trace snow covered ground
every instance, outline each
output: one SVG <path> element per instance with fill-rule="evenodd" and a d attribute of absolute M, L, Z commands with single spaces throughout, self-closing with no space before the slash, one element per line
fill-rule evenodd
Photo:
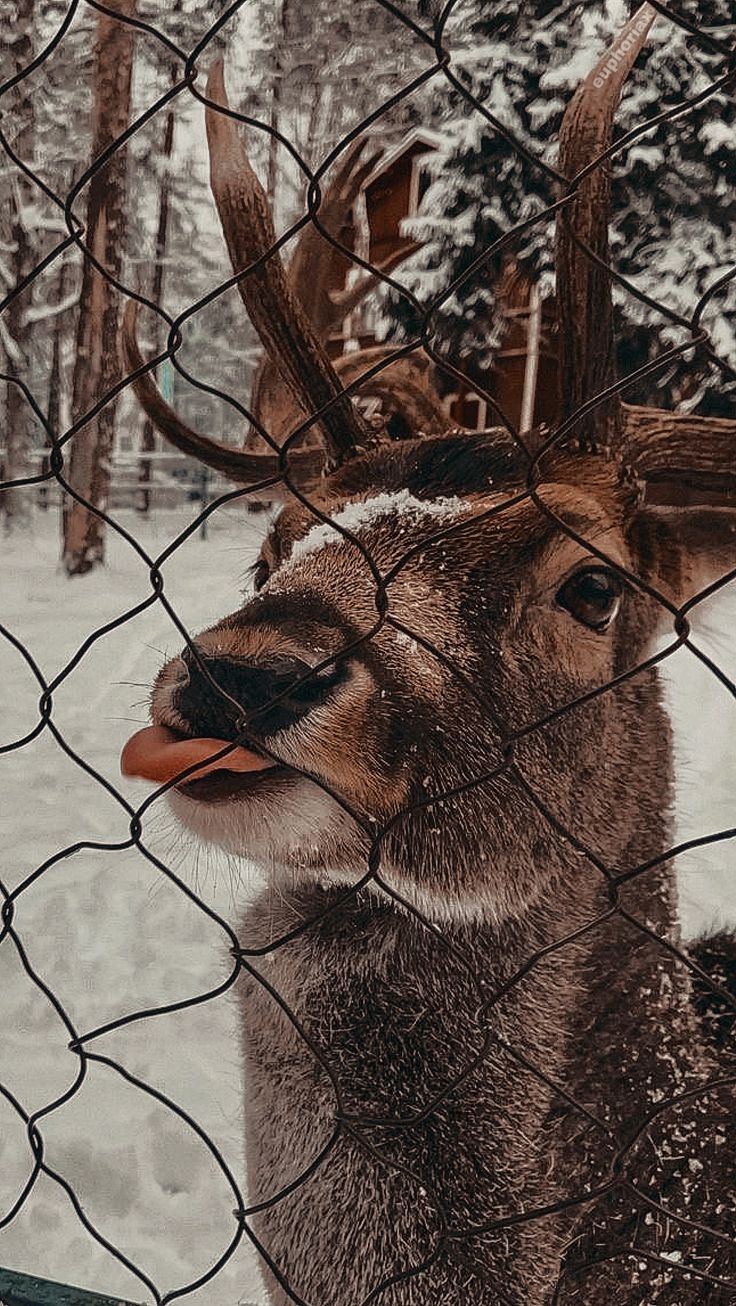
<path fill-rule="evenodd" d="M 80 1034 L 122 1015 L 214 989 L 229 972 L 228 936 L 136 851 L 82 851 L 56 863 L 18 899 L 15 923 L 31 964 L 58 996 Z M 79 1093 L 39 1122 L 48 1163 L 71 1182 L 96 1229 L 135 1262 L 163 1294 L 194 1282 L 219 1259 L 235 1231 L 233 1194 L 202 1142 L 170 1112 L 102 1064 L 92 1062 Z M 234 1000 L 228 993 L 198 1007 L 136 1023 L 92 1041 L 90 1050 L 110 1056 L 190 1111 L 222 1151 L 238 1182 L 243 1183 L 241 1089 Z M 147 571 L 128 545 L 112 537 L 106 570 L 68 583 L 57 570 L 57 522 L 53 512 L 40 519 L 34 537 L 5 546 L 0 620 L 31 648 L 46 678 L 54 677 L 94 629 L 147 597 Z M 4 853 L 1 879 L 12 889 L 53 853 L 81 839 L 111 843 L 127 839 L 127 817 L 118 804 L 66 757 L 45 730 L 22 750 L 0 754 L 0 836 Z M 93 644 L 55 694 L 54 719 L 68 743 L 136 803 L 148 790 L 120 780 L 117 758 L 127 735 L 146 718 L 146 689 L 162 658 L 180 647 L 179 636 L 158 604 Z M 669 677 L 678 737 L 680 838 L 732 825 L 736 703 L 686 652 L 670 662 Z M 0 1265 L 149 1303 L 154 1300 L 147 1288 L 86 1233 L 61 1188 L 43 1176 L 12 1224 L 0 1230 Z M 56 1011 L 23 971 L 11 941 L 0 945 L 0 1080 L 30 1112 L 60 1097 L 74 1082 L 79 1063 Z M 165 565 L 166 591 L 187 626 L 195 630 L 238 604 L 238 589 L 259 542 L 264 519 L 249 519 L 237 508 L 214 515 L 207 542 L 195 535 Z M 224 918 L 235 922 L 249 883 L 247 869 L 238 875 L 215 855 L 183 847 L 167 816 L 154 810 L 145 825 L 147 843 Z M 723 920 L 736 922 L 736 881 L 729 843 L 682 859 L 682 918 L 690 933 Z M 18 651 L 0 639 L 0 681 L 4 689 L 2 743 L 23 736 L 37 721 L 38 686 Z M 263 1301 L 255 1258 L 245 1241 L 215 1280 L 184 1299 L 207 1306 L 236 1306 Z M 30 1156 L 22 1121 L 0 1096 L 0 1213 L 10 1209 L 30 1173 Z M 710 604 L 698 638 L 733 677 L 736 655 L 727 634 L 736 616 L 736 589 Z M 158 515 L 152 523 L 120 513 L 151 552 L 163 547 L 187 517 Z"/>
<path fill-rule="evenodd" d="M 18 901 L 16 925 L 33 965 L 59 996 L 77 1031 L 83 1034 L 121 1015 L 216 988 L 230 971 L 229 938 L 137 852 L 84 851 L 51 867 Z M 40 1123 L 49 1164 L 70 1179 L 95 1227 L 144 1271 L 163 1294 L 195 1280 L 215 1263 L 235 1233 L 234 1196 L 201 1142 L 166 1109 L 127 1084 L 114 1071 L 93 1063 L 79 1094 Z M 130 1026 L 96 1040 L 89 1049 L 115 1058 L 193 1114 L 221 1149 L 238 1180 L 243 1183 L 240 1077 L 233 1001 L 229 994 L 202 1006 Z M 57 570 L 57 519 L 50 513 L 31 540 L 12 544 L 5 553 L 0 619 L 32 649 L 47 679 L 61 669 L 91 631 L 137 603 L 150 591 L 146 569 L 127 544 L 112 537 L 105 571 L 68 583 Z M 55 695 L 54 718 L 68 743 L 137 804 L 150 787 L 120 780 L 119 749 L 137 724 L 147 722 L 147 689 L 166 652 L 177 651 L 182 641 L 159 605 L 95 643 Z M 0 754 L 0 837 L 4 851 L 2 878 L 12 888 L 54 852 L 81 839 L 113 843 L 127 838 L 128 816 L 44 734 L 20 751 Z M 149 1303 L 150 1292 L 85 1233 L 62 1190 L 42 1177 L 15 1222 L 0 1231 L 0 1265 Z M 2 1080 L 30 1112 L 57 1097 L 74 1081 L 78 1065 L 58 1016 L 22 971 L 11 943 L 0 945 Z M 165 566 L 166 592 L 188 625 L 196 630 L 237 606 L 244 573 L 259 544 L 263 517 L 251 526 L 242 511 L 216 514 L 206 543 L 195 536 Z M 182 850 L 166 814 L 152 814 L 145 828 L 149 844 L 224 916 L 236 919 L 236 887 L 224 862 Z M 18 653 L 0 640 L 0 682 L 4 685 L 3 741 L 23 736 L 37 719 L 38 686 Z M 21 1121 L 0 1099 L 0 1208 L 8 1210 L 29 1174 L 29 1153 Z M 212 1284 L 192 1294 L 188 1301 L 226 1306 L 262 1299 L 254 1258 L 244 1245 Z M 161 549 L 190 518 L 167 516 L 154 527 L 129 514 L 120 515 L 153 552 Z"/>

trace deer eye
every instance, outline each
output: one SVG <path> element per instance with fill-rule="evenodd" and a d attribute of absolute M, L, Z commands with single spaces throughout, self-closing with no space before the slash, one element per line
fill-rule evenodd
<path fill-rule="evenodd" d="M 269 577 L 270 573 L 270 568 L 268 563 L 264 558 L 260 558 L 250 567 L 250 574 L 252 579 L 253 589 L 257 592 L 262 589 Z"/>
<path fill-rule="evenodd" d="M 620 607 L 623 585 L 618 576 L 608 569 L 591 567 L 576 573 L 567 580 L 557 592 L 556 601 L 578 621 L 595 631 L 602 632 L 609 627 L 617 615 Z"/>

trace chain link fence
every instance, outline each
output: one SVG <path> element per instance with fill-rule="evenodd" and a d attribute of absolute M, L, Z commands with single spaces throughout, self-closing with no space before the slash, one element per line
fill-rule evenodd
<path fill-rule="evenodd" d="M 483 1261 L 489 1246 L 512 1248 L 508 1255 L 528 1261 L 549 1241 L 560 1264 L 557 1284 L 533 1299 L 558 1303 L 611 1300 L 632 1304 L 722 1302 L 736 1300 L 736 1243 L 733 1237 L 734 1168 L 731 1118 L 736 1072 L 730 1042 L 736 1000 L 733 991 L 733 956 L 728 938 L 707 947 L 685 949 L 657 915 L 656 904 L 669 861 L 692 846 L 725 845 L 734 837 L 734 830 L 703 831 L 702 836 L 677 847 L 663 847 L 640 864 L 621 866 L 584 841 L 555 814 L 553 800 L 530 784 L 518 759 L 524 743 L 536 732 L 554 732 L 555 726 L 578 710 L 584 700 L 578 697 L 537 719 L 509 725 L 495 718 L 485 693 L 467 672 L 436 640 L 432 629 L 408 627 L 392 614 L 390 585 L 369 557 L 376 583 L 377 627 L 348 650 L 369 642 L 393 623 L 396 634 L 417 645 L 449 675 L 471 709 L 486 715 L 489 730 L 499 732 L 503 757 L 494 772 L 478 775 L 454 788 L 432 792 L 401 811 L 401 819 L 406 821 L 432 807 L 440 824 L 454 803 L 495 776 L 512 775 L 531 807 L 569 851 L 570 847 L 602 884 L 603 906 L 573 929 L 561 929 L 555 939 L 530 933 L 529 953 L 494 985 L 479 969 L 479 956 L 469 933 L 446 928 L 420 909 L 410 895 L 399 891 L 383 865 L 384 851 L 397 817 L 378 828 L 367 826 L 370 846 L 363 876 L 314 918 L 307 918 L 261 947 L 248 946 L 235 929 L 145 843 L 143 832 L 144 816 L 172 784 L 164 785 L 136 808 L 99 768 L 72 747 L 55 721 L 55 697 L 93 647 L 152 605 L 158 605 L 196 662 L 198 654 L 188 627 L 167 596 L 163 567 L 196 528 L 233 501 L 276 488 L 314 512 L 314 521 L 331 522 L 309 495 L 299 490 L 289 475 L 289 453 L 295 440 L 292 435 L 281 450 L 280 475 L 259 485 L 219 494 L 156 557 L 146 551 L 133 529 L 117 516 L 112 505 L 107 511 L 79 494 L 68 477 L 67 462 L 74 439 L 132 380 L 128 375 L 109 393 L 98 398 L 91 411 L 76 413 L 67 429 L 52 429 L 29 378 L 8 373 L 3 380 L 18 390 L 46 433 L 50 449 L 47 471 L 3 482 L 0 489 L 51 486 L 67 501 L 74 500 L 106 523 L 107 530 L 125 541 L 136 553 L 151 590 L 145 599 L 90 633 L 52 679 L 43 674 L 40 655 L 3 623 L 0 634 L 24 662 L 39 687 L 38 721 L 22 738 L 2 740 L 2 754 L 19 753 L 45 732 L 74 767 L 80 769 L 117 804 L 129 823 L 129 836 L 124 842 L 80 840 L 48 857 L 12 889 L 2 884 L 2 948 L 14 950 L 30 984 L 54 1010 L 77 1070 L 72 1086 L 32 1112 L 0 1081 L 0 1093 L 27 1133 L 31 1169 L 21 1191 L 0 1220 L 0 1230 L 14 1222 L 41 1179 L 49 1181 L 66 1195 L 87 1235 L 140 1282 L 141 1298 L 158 1304 L 193 1295 L 207 1286 L 212 1287 L 243 1241 L 249 1239 L 267 1271 L 276 1300 L 319 1306 L 323 1302 L 338 1303 L 341 1282 L 336 1268 L 335 1286 L 325 1283 L 321 1292 L 291 1281 L 289 1270 L 270 1247 L 258 1218 L 305 1193 L 305 1202 L 294 1207 L 295 1230 L 308 1220 L 308 1207 L 315 1177 L 330 1167 L 341 1146 L 347 1145 L 366 1155 L 393 1193 L 398 1175 L 402 1176 L 415 1200 L 419 1192 L 431 1213 L 418 1246 L 406 1246 L 399 1234 L 393 1247 L 385 1223 L 380 1230 L 384 1248 L 376 1263 L 380 1266 L 360 1304 L 440 1301 L 425 1284 L 444 1283 L 438 1267 L 451 1266 L 458 1294 L 441 1300 L 516 1302 L 513 1264 L 507 1278 L 487 1283 L 487 1297 L 479 1296 Z M 466 990 L 462 1011 L 456 1013 L 467 1055 L 458 1057 L 456 1048 L 448 1048 L 447 1073 L 434 1081 L 429 1092 L 416 1086 L 416 1099 L 410 1108 L 403 1090 L 380 1112 L 374 1103 L 362 1110 L 344 1097 L 340 1068 L 324 1035 L 311 1029 L 286 996 L 272 987 L 262 960 L 283 953 L 312 931 L 323 932 L 331 912 L 343 909 L 347 901 L 363 902 L 361 895 L 372 886 L 395 906 L 400 917 L 427 934 L 426 964 L 468 975 L 472 999 Z M 284 1015 L 331 1088 L 332 1114 L 323 1147 L 297 1175 L 286 1163 L 283 1184 L 251 1203 L 235 1179 L 231 1162 L 188 1110 L 105 1051 L 105 1039 L 115 1031 L 137 1022 L 155 1029 L 157 1018 L 225 1000 L 225 995 L 244 980 Z M 203 923 L 214 923 L 231 953 L 232 965 L 226 980 L 207 992 L 145 1010 L 132 1012 L 87 1033 L 82 1032 L 55 990 L 54 975 L 43 966 L 43 939 L 34 938 L 32 950 L 16 918 L 26 894 L 65 860 L 87 849 L 111 855 L 131 848 L 136 851 L 202 914 Z M 84 1081 L 102 1066 L 177 1118 L 216 1165 L 233 1210 L 231 1227 L 223 1232 L 223 1251 L 195 1281 L 163 1289 L 95 1224 L 69 1180 L 46 1156 L 43 1126 L 81 1090 Z M 702 1031 L 702 1050 L 678 1046 L 678 1038 L 690 1038 L 689 1027 L 674 1021 L 666 1056 L 674 1066 L 682 1052 L 686 1067 L 661 1080 L 664 1087 L 636 1102 L 630 1116 L 619 1119 L 606 1105 L 606 1092 L 617 1076 L 625 1049 L 610 1047 L 597 1080 L 581 1081 L 574 1076 L 574 1057 L 581 1054 L 590 1031 L 581 1027 L 568 1055 L 548 1064 L 535 1059 L 533 1038 L 522 1040 L 519 1029 L 495 1020 L 495 1013 L 509 1010 L 509 1001 L 532 985 L 542 1021 L 566 956 L 577 955 L 592 937 L 609 938 L 610 984 L 623 1020 L 631 1016 L 619 947 L 623 937 L 633 953 L 646 955 L 662 978 L 662 994 L 641 1010 L 641 1022 L 651 1022 L 647 1042 L 654 1055 L 655 1044 L 666 1043 L 666 1024 L 657 1016 L 677 975 L 694 984 Z M 560 1161 L 554 1185 L 545 1187 L 518 1158 L 509 1162 L 506 1188 L 498 1188 L 482 1219 L 471 1202 L 464 1215 L 457 1192 L 465 1191 L 469 1176 L 446 1183 L 434 1173 L 415 1131 L 428 1121 L 436 1130 L 426 1148 L 439 1148 L 451 1104 L 486 1066 L 503 1064 L 505 1077 L 517 1076 L 530 1100 L 539 1092 L 550 1096 L 547 1133 L 535 1141 L 538 1154 L 555 1145 L 570 1162 Z M 9 288 L 2 307 L 6 309 L 42 271 L 72 245 L 126 295 L 149 307 L 169 331 L 167 347 L 156 361 L 169 357 L 176 369 L 181 326 L 238 280 L 257 275 L 268 255 L 224 282 L 202 302 L 192 304 L 177 318 L 171 318 L 162 307 L 112 277 L 87 244 L 78 206 L 82 189 L 109 158 L 170 103 L 190 97 L 206 102 L 197 79 L 219 32 L 242 6 L 240 0 L 208 27 L 206 10 L 202 10 L 202 35 L 192 50 L 182 50 L 153 23 L 106 7 L 97 0 L 86 0 L 88 6 L 164 45 L 179 70 L 171 88 L 130 125 L 67 196 L 51 194 L 43 179 L 2 139 L 12 164 L 51 200 L 63 216 L 69 232 L 21 285 Z M 524 145 L 479 102 L 474 101 L 463 80 L 455 75 L 446 38 L 454 6 L 451 0 L 432 22 L 386 0 L 374 0 L 376 6 L 391 14 L 422 55 L 423 69 L 409 84 L 357 126 L 314 173 L 300 157 L 296 161 L 309 186 L 306 212 L 276 243 L 283 249 L 307 221 L 319 225 L 320 183 L 330 165 L 369 127 L 380 129 L 382 115 L 426 85 L 444 81 L 515 148 L 529 155 Z M 652 655 L 584 697 L 599 699 L 625 682 L 631 683 L 683 647 L 717 678 L 725 694 L 736 695 L 734 683 L 692 640 L 688 617 L 700 601 L 726 586 L 736 575 L 736 567 L 677 609 L 637 574 L 626 580 L 668 611 L 675 636 L 663 652 Z M 512 502 L 533 501 L 563 535 L 585 547 L 595 557 L 606 560 L 598 541 L 577 533 L 549 509 L 539 491 L 544 482 L 544 455 L 562 442 L 584 410 L 566 414 L 564 422 L 544 434 L 541 450 L 532 455 L 518 432 L 499 410 L 492 393 L 483 396 L 504 434 L 522 451 L 527 471 Z M 583 404 L 585 414 L 601 409 L 614 393 L 634 392 L 638 381 L 692 349 L 695 341 L 708 350 L 713 367 L 732 377 L 731 365 L 717 356 L 702 325 L 705 302 L 698 303 L 687 321 L 671 311 L 665 299 L 656 305 L 663 319 L 680 327 L 685 339 Z M 732 33 L 700 29 L 681 8 L 655 0 L 652 8 L 687 34 L 694 47 L 722 59 L 722 70 L 706 94 L 734 93 Z M 433 346 L 433 321 L 439 305 L 459 289 L 457 281 L 429 303 L 412 302 L 420 324 L 418 332 L 375 365 L 377 374 L 407 354 L 424 354 L 457 382 L 463 382 L 463 368 Z M 668 106 L 604 151 L 585 172 L 616 165 L 616 155 L 638 138 L 667 123 L 667 131 L 687 132 L 689 114 L 704 97 L 701 91 L 690 103 Z M 581 182 L 556 175 L 560 196 L 551 209 L 537 212 L 501 237 L 495 248 L 478 251 L 462 280 L 479 275 L 501 246 L 511 251 L 529 226 L 547 220 L 551 211 L 568 206 Z M 0 92 L 4 96 L 34 73 L 62 45 L 79 4 L 73 2 L 53 38 Z M 408 295 L 400 279 L 373 268 L 320 226 L 321 234 L 352 261 L 370 271 L 399 295 Z M 360 1226 L 348 1255 L 371 1265 L 377 1231 Z M 523 1122 L 510 1115 L 501 1124 L 507 1135 L 523 1136 Z M 606 273 L 626 294 L 641 294 L 612 268 Z M 249 421 L 251 415 L 225 391 L 214 392 Z M 309 415 L 301 430 L 314 426 L 330 407 L 330 403 Z M 714 281 L 707 297 L 716 296 L 736 271 Z M 325 784 L 321 787 L 349 814 L 349 803 Z M 248 123 L 248 117 L 214 104 L 214 110 Z M 377 1221 L 388 1220 L 387 1208 L 377 1201 Z M 34 1271 L 34 1250 L 29 1246 L 27 1270 Z M 466 1127 L 472 1135 L 478 1124 L 467 1114 Z M 638 777 L 629 774 L 622 785 L 636 786 Z M 452 534 L 449 526 L 437 531 L 435 539 Z M 276 130 L 266 122 L 257 123 L 266 134 Z M 589 776 L 580 788 L 596 784 L 595 776 Z M 60 601 L 64 603 L 64 581 L 59 579 Z M 638 885 L 652 887 L 637 898 Z M 483 1175 L 479 1172 L 474 1181 L 482 1188 Z M 472 389 L 479 391 L 477 376 L 472 377 Z M 359 382 L 350 382 L 349 393 L 358 388 Z M 402 1153 L 401 1137 L 410 1140 Z M 187 377 L 197 387 L 196 374 Z M 701 1183 L 702 1170 L 710 1179 Z M 509 511 L 506 503 L 496 513 Z"/>

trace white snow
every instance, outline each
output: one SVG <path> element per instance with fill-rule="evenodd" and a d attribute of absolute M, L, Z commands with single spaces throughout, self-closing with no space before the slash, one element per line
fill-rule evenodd
<path fill-rule="evenodd" d="M 78 1032 L 87 1032 L 123 1014 L 206 992 L 229 974 L 228 937 L 138 852 L 83 850 L 51 866 L 18 900 L 15 924 L 32 964 L 61 1000 Z M 48 1162 L 72 1182 L 91 1221 L 166 1292 L 187 1285 L 215 1263 L 235 1231 L 233 1194 L 201 1141 L 168 1111 L 102 1064 L 91 1063 L 81 1091 L 39 1122 Z M 138 1022 L 92 1041 L 88 1050 L 110 1056 L 189 1110 L 219 1146 L 239 1183 L 244 1183 L 241 1086 L 234 999 L 228 994 L 200 1006 Z M 2 622 L 29 645 L 47 678 L 61 669 L 91 631 L 150 593 L 146 569 L 127 544 L 113 538 L 106 570 L 70 583 L 57 571 L 57 517 L 51 512 L 38 518 L 35 535 L 4 544 Z M 146 720 L 147 687 L 164 656 L 180 648 L 180 636 L 158 605 L 95 642 L 54 695 L 54 719 L 68 743 L 136 803 L 149 789 L 119 777 L 117 755 L 129 732 Z M 126 839 L 128 821 L 116 802 L 67 758 L 46 731 L 21 750 L 0 754 L 2 880 L 12 889 L 52 854 L 80 839 L 109 843 Z M 678 729 L 681 838 L 732 824 L 734 705 L 728 693 L 683 650 L 670 663 Z M 0 1265 L 149 1303 L 152 1294 L 84 1231 L 61 1188 L 41 1177 L 16 1220 L 0 1231 Z M 65 1093 L 77 1073 L 78 1059 L 67 1047 L 69 1036 L 47 999 L 27 978 L 9 939 L 0 946 L 2 1082 L 31 1111 Z M 262 518 L 250 522 L 237 506 L 210 519 L 209 539 L 191 538 L 164 566 L 166 591 L 188 628 L 196 630 L 239 605 L 238 586 L 261 541 Z M 168 817 L 155 811 L 145 819 L 145 842 L 233 924 L 248 890 L 220 854 L 196 853 L 179 839 Z M 683 918 L 691 931 L 719 919 L 736 921 L 736 883 L 729 844 L 692 854 L 683 873 Z M 37 721 L 38 686 L 20 654 L 0 639 L 0 680 L 4 688 L 3 742 L 23 736 Z M 208 1306 L 231 1306 L 264 1300 L 254 1256 L 245 1242 L 213 1282 L 182 1299 Z M 22 1123 L 0 1097 L 0 1216 L 11 1206 L 30 1172 L 30 1154 Z M 697 628 L 699 640 L 733 676 L 736 658 L 724 634 L 736 617 L 736 594 L 709 602 L 708 621 Z M 159 514 L 155 523 L 120 514 L 151 550 L 161 549 L 186 519 Z"/>
<path fill-rule="evenodd" d="M 83 851 L 51 867 L 18 901 L 15 924 L 32 963 L 61 1000 L 80 1034 L 129 1012 L 185 998 L 216 987 L 230 972 L 229 938 L 137 852 Z M 236 1229 L 233 1194 L 202 1143 L 174 1115 L 104 1066 L 92 1063 L 80 1093 L 39 1123 L 49 1163 L 72 1182 L 91 1221 L 151 1277 L 161 1292 L 181 1287 L 203 1274 L 221 1255 Z M 88 1050 L 113 1057 L 191 1112 L 221 1148 L 238 1181 L 243 1184 L 242 1104 L 234 1000 L 227 994 L 199 1007 L 141 1022 L 93 1041 Z M 38 535 L 5 545 L 1 620 L 32 649 L 48 679 L 60 669 L 91 631 L 150 593 L 146 568 L 127 545 L 113 537 L 105 570 L 71 582 L 58 573 L 58 521 L 51 511 L 38 519 Z M 158 606 L 96 642 L 54 696 L 54 720 L 69 743 L 137 805 L 150 787 L 120 779 L 119 750 L 136 725 L 147 722 L 147 687 L 166 653 L 178 651 L 182 639 Z M 79 839 L 112 843 L 126 839 L 128 820 L 117 804 L 76 767 L 45 732 L 21 751 L 0 754 L 0 829 L 3 882 L 12 889 L 50 855 Z M 86 1233 L 60 1188 L 42 1176 L 17 1219 L 0 1231 L 0 1265 L 149 1303 L 152 1294 Z M 59 1017 L 23 972 L 10 940 L 0 946 L 2 1068 L 0 1079 L 30 1111 L 41 1107 L 71 1086 L 79 1066 Z M 163 567 L 167 592 L 190 629 L 196 630 L 238 606 L 241 579 L 259 546 L 263 519 L 251 526 L 241 510 L 215 516 L 207 543 L 195 536 Z M 200 886 L 208 904 L 234 922 L 239 888 L 222 856 L 191 853 L 179 843 L 171 819 L 159 809 L 144 822 L 150 846 L 191 884 Z M 37 720 L 38 687 L 21 656 L 0 639 L 0 675 L 3 685 L 3 742 L 23 736 Z M 30 1173 L 30 1153 L 21 1121 L 0 1097 L 0 1211 L 9 1209 Z M 215 1306 L 263 1301 L 255 1257 L 244 1243 L 215 1281 L 184 1299 Z M 189 518 L 167 516 L 157 532 L 130 513 L 120 516 L 153 551 L 161 550 Z"/>
<path fill-rule="evenodd" d="M 331 523 L 319 523 L 294 545 L 289 561 L 292 561 L 318 551 L 327 545 L 340 543 L 345 538 L 335 526 L 353 534 L 372 525 L 383 517 L 394 516 L 413 518 L 453 519 L 468 507 L 459 497 L 441 497 L 435 500 L 420 500 L 407 489 L 382 493 L 362 500 L 349 503 L 331 518 Z"/>

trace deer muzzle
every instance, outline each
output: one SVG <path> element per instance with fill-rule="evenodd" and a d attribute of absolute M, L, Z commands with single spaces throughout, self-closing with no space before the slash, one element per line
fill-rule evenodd
<path fill-rule="evenodd" d="M 284 769 L 278 762 L 258 749 L 259 742 L 270 745 L 280 733 L 292 727 L 317 708 L 326 704 L 346 673 L 341 665 L 316 670 L 307 662 L 295 656 L 275 655 L 262 661 L 232 656 L 213 656 L 199 648 L 195 654 L 188 650 L 164 669 L 158 681 L 164 692 L 154 691 L 154 725 L 136 733 L 126 745 L 121 756 L 122 773 L 166 785 L 176 781 L 186 771 L 181 783 L 193 784 L 216 773 L 255 777 L 257 773 Z"/>

